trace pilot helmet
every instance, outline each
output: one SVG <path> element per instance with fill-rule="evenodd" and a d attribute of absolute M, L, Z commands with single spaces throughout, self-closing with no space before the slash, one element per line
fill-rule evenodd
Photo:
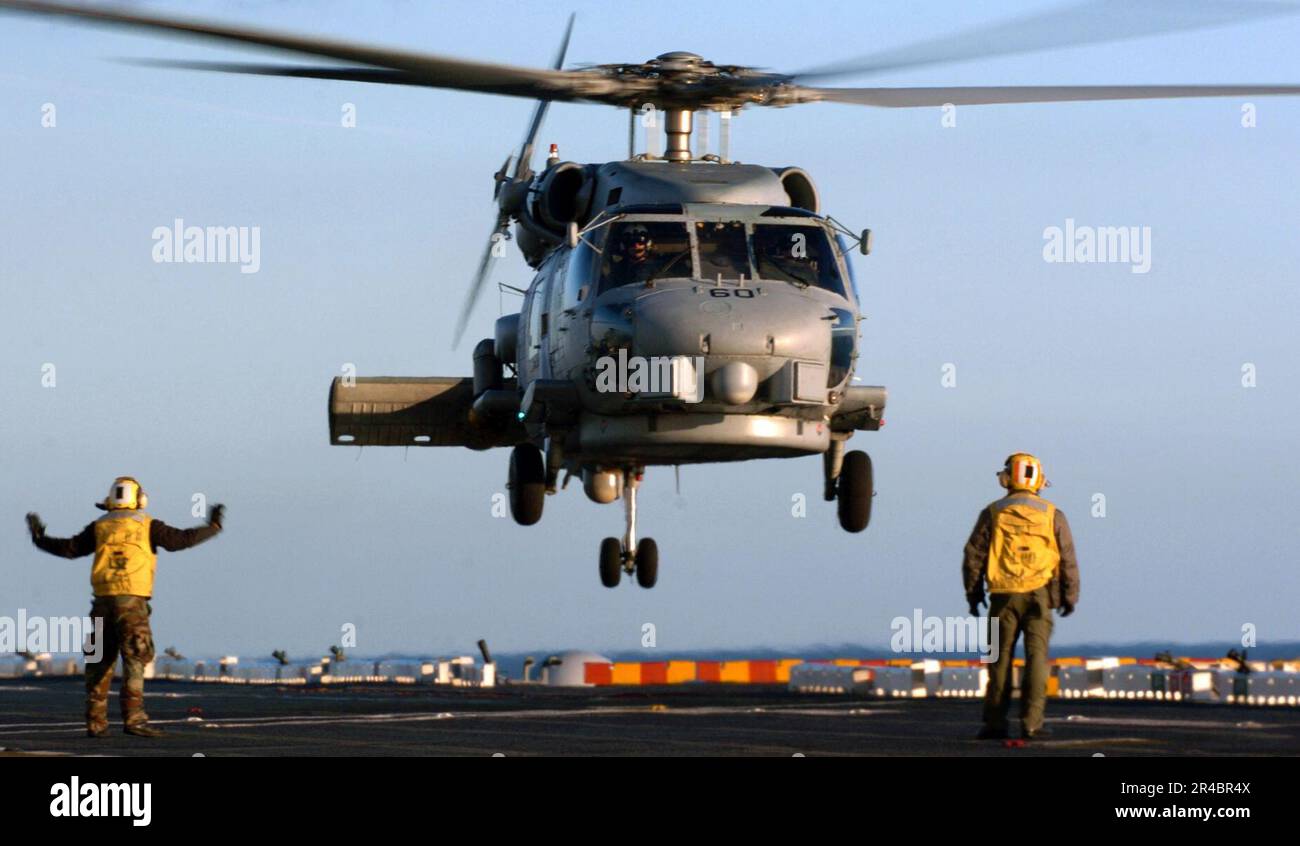
<path fill-rule="evenodd" d="M 623 249 L 634 258 L 643 259 L 653 247 L 653 240 L 650 235 L 648 228 L 642 224 L 632 224 L 624 229 L 620 236 Z"/>

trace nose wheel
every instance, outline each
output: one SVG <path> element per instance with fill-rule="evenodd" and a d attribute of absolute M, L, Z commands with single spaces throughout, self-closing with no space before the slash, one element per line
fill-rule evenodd
<path fill-rule="evenodd" d="M 641 471 L 637 469 L 625 473 L 624 493 L 626 524 L 626 531 L 623 539 L 608 537 L 602 540 L 600 548 L 599 572 L 602 584 L 609 589 L 619 586 L 624 574 L 634 575 L 638 584 L 643 588 L 650 589 L 656 584 L 659 558 L 657 544 L 652 538 L 636 539 L 636 491 L 639 486 Z"/>
<path fill-rule="evenodd" d="M 623 569 L 623 554 L 621 544 L 618 538 L 607 537 L 601 541 L 599 566 L 601 582 L 606 588 L 613 588 L 618 586 L 621 580 Z"/>

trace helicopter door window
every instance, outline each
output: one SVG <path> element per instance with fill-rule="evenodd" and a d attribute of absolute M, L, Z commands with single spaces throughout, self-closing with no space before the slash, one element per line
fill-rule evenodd
<path fill-rule="evenodd" d="M 584 298 L 585 288 L 589 285 L 594 267 L 594 260 L 598 254 L 586 241 L 581 241 L 568 258 L 564 275 L 563 294 L 558 306 L 563 309 L 570 309 L 580 304 Z"/>
<path fill-rule="evenodd" d="M 838 271 L 835 251 L 823 230 L 818 227 L 774 224 L 759 224 L 754 227 L 753 244 L 759 279 L 786 281 L 802 287 L 814 286 L 846 297 L 843 282 Z"/>
<path fill-rule="evenodd" d="M 739 222 L 701 222 L 696 223 L 701 279 L 712 280 L 720 277 L 725 279 L 754 278 L 750 265 L 745 226 Z"/>
<path fill-rule="evenodd" d="M 570 259 L 570 254 L 566 252 L 559 252 L 556 257 L 552 266 L 548 269 L 547 294 L 548 303 L 546 309 L 547 313 L 544 317 L 544 321 L 548 322 L 549 314 L 560 311 L 565 285 L 565 275 L 566 265 Z M 544 335 L 547 330 L 543 329 Z"/>
<path fill-rule="evenodd" d="M 674 277 L 689 277 L 692 273 L 689 236 L 684 223 L 659 221 L 632 221 L 614 224 L 605 242 L 603 259 L 601 265 L 600 292 L 627 285 L 643 285 L 658 279 Z"/>

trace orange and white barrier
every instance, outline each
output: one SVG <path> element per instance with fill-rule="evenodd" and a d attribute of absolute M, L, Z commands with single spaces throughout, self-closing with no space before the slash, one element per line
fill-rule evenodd
<path fill-rule="evenodd" d="M 592 685 L 659 685 L 701 682 L 747 684 L 785 684 L 789 682 L 791 667 L 803 663 L 801 659 L 768 659 L 762 660 L 711 661 L 616 662 L 611 663 L 589 662 L 584 665 L 584 678 L 586 683 Z"/>
<path fill-rule="evenodd" d="M 585 682 L 590 685 L 666 685 L 686 683 L 748 684 L 760 685 L 785 684 L 790 690 L 803 693 L 853 694 L 887 698 L 952 697 L 983 697 L 988 681 L 989 666 L 977 660 L 849 659 L 786 659 L 716 661 L 698 660 L 643 662 L 585 663 Z M 1176 669 L 1150 659 L 1111 656 L 1094 658 L 1066 657 L 1053 660 L 1048 685 L 1049 697 L 1176 701 L 1285 706 L 1300 705 L 1300 671 L 1260 669 L 1247 674 L 1224 668 L 1224 662 L 1217 659 L 1180 659 L 1186 666 Z M 1024 660 L 1015 659 L 1014 670 L 1017 680 L 1022 676 Z"/>

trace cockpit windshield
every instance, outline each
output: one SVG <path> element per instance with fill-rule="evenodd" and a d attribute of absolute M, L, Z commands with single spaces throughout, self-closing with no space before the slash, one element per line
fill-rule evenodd
<path fill-rule="evenodd" d="M 694 277 L 703 279 L 734 281 L 741 279 L 785 282 L 801 287 L 814 287 L 848 297 L 838 264 L 838 251 L 824 227 L 802 223 L 747 223 L 739 221 L 696 220 L 688 223 L 662 220 L 618 220 L 610 225 L 601 250 L 599 292 L 629 285 L 644 285 L 658 279 Z M 692 247 L 699 251 L 692 256 Z"/>
<path fill-rule="evenodd" d="M 701 279 L 712 280 L 718 278 L 736 280 L 741 277 L 754 278 L 750 266 L 745 225 L 739 222 L 713 221 L 700 221 L 695 224 L 699 253 Z"/>
<path fill-rule="evenodd" d="M 835 251 L 825 232 L 821 228 L 799 225 L 759 224 L 754 227 L 753 241 L 754 255 L 759 279 L 787 281 L 800 286 L 814 286 L 845 296 L 845 290 L 838 270 Z"/>
<path fill-rule="evenodd" d="M 631 284 L 645 284 L 656 279 L 674 277 L 690 277 L 693 273 L 690 243 L 686 226 L 683 222 L 648 221 L 617 222 L 611 226 L 604 245 L 599 292 Z"/>

